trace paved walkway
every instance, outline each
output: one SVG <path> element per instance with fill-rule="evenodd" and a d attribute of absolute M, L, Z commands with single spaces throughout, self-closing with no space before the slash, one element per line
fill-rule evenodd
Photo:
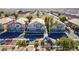
<path fill-rule="evenodd" d="M 25 30 L 23 33 L 18 36 L 20 38 L 21 36 L 21 38 L 24 37 L 25 33 Z"/>
<path fill-rule="evenodd" d="M 68 33 L 69 32 L 65 32 L 68 37 L 72 39 L 79 39 L 79 38 L 69 26 L 68 28 L 70 32 Z"/>

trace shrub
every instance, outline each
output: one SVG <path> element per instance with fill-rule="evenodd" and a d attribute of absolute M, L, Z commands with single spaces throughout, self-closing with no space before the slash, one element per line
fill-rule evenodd
<path fill-rule="evenodd" d="M 60 21 L 64 22 L 67 21 L 66 17 L 65 16 L 61 16 L 59 17 Z"/>
<path fill-rule="evenodd" d="M 36 40 L 34 44 L 35 50 L 36 51 L 38 51 L 37 47 L 39 46 L 38 40 L 37 42 Z"/>
<path fill-rule="evenodd" d="M 34 46 L 34 47 L 38 47 L 39 45 L 38 41 L 35 41 Z"/>
<path fill-rule="evenodd" d="M 0 50 L 3 51 L 7 51 L 7 47 L 4 47 Z"/>
<path fill-rule="evenodd" d="M 26 46 L 26 41 L 24 40 L 18 40 L 16 43 L 16 45 L 21 46 L 19 47 Z"/>
<path fill-rule="evenodd" d="M 64 37 L 62 37 L 58 40 L 56 40 L 56 45 L 61 47 L 61 49 L 62 47 L 64 51 L 71 50 L 72 48 L 72 51 L 75 47 L 75 43 L 72 39 Z"/>
<path fill-rule="evenodd" d="M 12 46 L 12 52 L 15 48 L 15 46 Z"/>

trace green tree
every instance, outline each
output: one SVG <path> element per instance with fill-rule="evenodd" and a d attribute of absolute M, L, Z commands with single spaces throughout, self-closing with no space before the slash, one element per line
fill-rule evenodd
<path fill-rule="evenodd" d="M 39 11 L 37 11 L 37 12 L 37 16 L 39 19 L 40 15 Z"/>
<path fill-rule="evenodd" d="M 20 10 L 17 12 L 18 14 L 23 13 L 23 12 L 24 11 Z"/>
<path fill-rule="evenodd" d="M 56 40 L 56 45 L 62 47 L 63 49 L 63 51 L 73 50 L 75 47 L 75 43 L 72 39 L 64 37 L 62 37 L 58 40 Z"/>
<path fill-rule="evenodd" d="M 5 14 L 5 17 L 8 17 L 9 15 L 10 14 Z"/>
<path fill-rule="evenodd" d="M 33 16 L 31 15 L 29 15 L 25 17 L 29 20 L 29 23 L 33 18 Z"/>
<path fill-rule="evenodd" d="M 17 40 L 16 45 L 20 46 L 18 47 L 22 47 L 26 46 L 26 41 L 24 40 Z"/>
<path fill-rule="evenodd" d="M 60 21 L 64 22 L 67 21 L 66 17 L 64 16 L 59 16 Z"/>

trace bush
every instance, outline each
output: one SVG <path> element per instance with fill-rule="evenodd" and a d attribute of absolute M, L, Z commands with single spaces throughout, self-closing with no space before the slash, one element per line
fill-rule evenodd
<path fill-rule="evenodd" d="M 67 21 L 66 17 L 65 16 L 61 16 L 59 17 L 60 21 L 64 22 Z"/>
<path fill-rule="evenodd" d="M 29 45 L 29 41 L 26 41 L 26 45 L 28 46 Z"/>
<path fill-rule="evenodd" d="M 64 37 L 62 37 L 58 40 L 56 40 L 56 45 L 61 47 L 64 51 L 71 50 L 72 49 L 73 50 L 74 49 L 76 44 L 75 43 L 72 39 Z"/>
<path fill-rule="evenodd" d="M 16 46 L 17 45 L 21 47 L 24 46 L 22 47 L 26 46 L 26 41 L 24 40 L 19 40 L 16 42 Z"/>
<path fill-rule="evenodd" d="M 0 50 L 3 51 L 7 51 L 7 47 L 4 47 Z"/>
<path fill-rule="evenodd" d="M 12 52 L 15 48 L 15 46 L 12 46 Z"/>
<path fill-rule="evenodd" d="M 79 41 L 75 41 L 77 46 L 79 46 Z"/>
<path fill-rule="evenodd" d="M 37 48 L 39 45 L 38 41 L 35 41 L 34 46 L 35 47 L 35 51 L 39 51 L 39 49 Z"/>
<path fill-rule="evenodd" d="M 34 46 L 34 47 L 38 47 L 39 45 L 38 41 L 35 41 Z"/>
<path fill-rule="evenodd" d="M 79 45 L 79 41 L 75 41 L 76 45 L 76 49 L 79 50 L 79 47 L 78 49 Z"/>

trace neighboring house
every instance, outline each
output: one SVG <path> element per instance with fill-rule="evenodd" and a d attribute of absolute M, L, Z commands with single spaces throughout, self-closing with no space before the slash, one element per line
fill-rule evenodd
<path fill-rule="evenodd" d="M 9 18 L 2 19 L 2 22 L 0 22 L 3 26 L 4 27 L 4 31 L 0 33 L 1 35 L 0 35 L 0 38 L 15 38 L 15 37 L 18 37 L 21 33 L 23 33 L 25 29 L 25 20 L 28 20 L 24 18 L 20 18 L 16 20 Z M 6 31 L 5 30 L 6 30 Z M 5 31 L 5 32 L 4 31 Z"/>
<path fill-rule="evenodd" d="M 29 24 L 27 30 L 28 28 L 28 32 L 29 31 L 32 33 L 40 33 L 44 32 L 45 28 L 44 29 L 45 25 L 44 20 L 43 20 L 39 18 L 35 18 L 37 19 L 33 19 Z"/>
<path fill-rule="evenodd" d="M 18 22 L 24 25 L 25 25 L 25 22 L 28 22 L 28 19 L 22 17 L 16 20 L 16 22 Z"/>
<path fill-rule="evenodd" d="M 23 24 L 16 22 L 12 22 L 14 23 L 10 23 L 8 26 L 8 31 L 11 32 L 19 32 L 23 31 L 24 27 L 24 26 L 21 25 Z"/>
<path fill-rule="evenodd" d="M 7 33 L 8 25 L 11 22 L 15 20 L 8 17 L 3 18 L 0 20 L 0 23 L 3 29 L 3 31 L 0 32 L 0 39 L 4 39 L 4 38 L 9 37 L 7 35 L 5 35 Z M 9 36 L 10 36 L 10 35 Z"/>
<path fill-rule="evenodd" d="M 50 29 L 50 32 L 55 32 L 53 33 L 57 32 L 55 33 L 60 33 L 65 31 L 65 27 L 64 24 L 58 23 L 54 24 Z"/>
<path fill-rule="evenodd" d="M 67 37 L 66 32 L 65 34 L 66 28 L 65 30 L 66 27 L 63 23 L 59 22 L 55 24 L 51 27 L 49 34 L 49 38 L 50 37 L 54 39 L 57 39 L 62 37 L 63 36 Z"/>
<path fill-rule="evenodd" d="M 45 25 L 44 20 L 39 18 L 35 18 L 37 19 L 34 19 L 30 22 L 26 31 L 26 35 L 23 37 L 28 38 L 31 40 L 34 40 L 38 38 L 42 38 L 44 36 L 45 28 L 44 29 Z"/>
<path fill-rule="evenodd" d="M 13 22 L 9 23 L 8 27 L 8 31 L 9 30 L 13 32 L 23 32 L 25 29 L 26 22 L 28 22 L 28 19 L 24 18 L 20 18 L 18 19 Z"/>
<path fill-rule="evenodd" d="M 2 27 L 3 31 L 0 32 L 0 34 L 1 34 L 7 31 L 7 27 L 10 22 L 14 20 L 13 19 L 7 17 L 0 19 L 0 27 L 1 25 L 0 29 L 0 31 Z"/>

